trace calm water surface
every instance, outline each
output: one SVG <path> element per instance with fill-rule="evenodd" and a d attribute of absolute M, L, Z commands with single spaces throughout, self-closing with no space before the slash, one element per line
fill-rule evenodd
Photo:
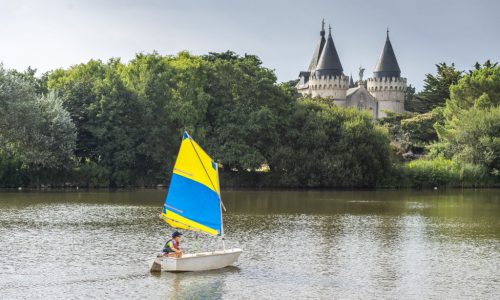
<path fill-rule="evenodd" d="M 166 190 L 136 190 L 132 191 L 40 192 L 0 192 L 0 299 L 44 298 L 85 299 L 93 298 L 140 299 L 315 299 L 350 298 L 459 299 L 498 299 L 500 292 L 500 190 L 415 191 L 411 192 L 391 191 L 227 191 L 222 194 L 228 211 L 224 217 L 229 244 L 243 248 L 244 252 L 235 266 L 212 272 L 150 274 L 148 266 L 156 252 L 160 251 L 171 230 L 158 218 Z M 212 238 L 195 236 L 187 233 L 182 245 L 194 251 L 215 248 L 221 244 Z"/>

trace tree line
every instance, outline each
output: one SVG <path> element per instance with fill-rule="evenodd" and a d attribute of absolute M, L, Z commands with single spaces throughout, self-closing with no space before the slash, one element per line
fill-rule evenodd
<path fill-rule="evenodd" d="M 0 187 L 31 186 L 70 186 L 93 187 L 150 186 L 168 183 L 183 130 L 187 130 L 221 166 L 222 183 L 228 186 L 319 187 L 425 186 L 437 182 L 432 178 L 422 179 L 438 162 L 444 165 L 444 179 L 438 176 L 439 184 L 464 185 L 485 185 L 498 183 L 500 121 L 498 109 L 500 68 L 495 64 L 483 64 L 466 74 L 444 64 L 438 65 L 438 75 L 427 75 L 425 89 L 417 95 L 409 89 L 406 103 L 412 112 L 396 115 L 374 122 L 368 113 L 354 108 L 341 108 L 322 98 L 299 98 L 295 91 L 294 82 L 278 83 L 273 71 L 263 66 L 259 58 L 253 55 L 240 56 L 230 51 L 197 56 L 184 51 L 172 57 L 155 53 L 138 55 L 126 64 L 115 58 L 105 62 L 94 60 L 65 69 L 59 69 L 37 76 L 33 68 L 22 72 L 0 68 Z M 449 171 L 454 168 L 462 175 L 454 178 Z M 467 176 L 480 179 L 470 183 Z M 418 156 L 408 158 L 408 151 Z"/>
<path fill-rule="evenodd" d="M 400 114 L 392 114 L 378 123 L 387 128 L 395 151 L 401 163 L 398 178 L 410 186 L 437 186 L 442 185 L 465 186 L 498 186 L 500 179 L 500 66 L 488 60 L 482 64 L 476 63 L 473 69 L 468 71 L 457 70 L 454 64 L 441 63 L 436 65 L 436 74 L 427 74 L 424 83 L 424 89 L 416 94 L 414 89 L 410 88 L 405 103 L 407 112 Z"/>

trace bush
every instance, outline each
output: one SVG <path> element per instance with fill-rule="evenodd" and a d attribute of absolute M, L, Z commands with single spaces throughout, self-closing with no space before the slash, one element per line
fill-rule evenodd
<path fill-rule="evenodd" d="M 86 160 L 78 167 L 75 170 L 74 176 L 75 176 L 77 184 L 84 187 L 105 187 L 109 186 L 110 182 L 109 178 L 110 176 L 110 172 L 107 168 L 92 161 Z"/>
<path fill-rule="evenodd" d="M 420 159 L 405 164 L 402 170 L 403 177 L 403 181 L 401 185 L 409 187 L 416 187 L 420 188 L 431 187 L 469 187 L 490 186 L 494 184 L 494 178 L 489 174 L 487 169 L 483 166 L 475 164 L 449 160 L 442 157 L 438 157 L 431 160 Z"/>

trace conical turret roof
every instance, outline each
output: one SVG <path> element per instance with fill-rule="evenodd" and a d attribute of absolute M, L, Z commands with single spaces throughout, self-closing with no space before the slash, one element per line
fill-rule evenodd
<path fill-rule="evenodd" d="M 318 61 L 320 57 L 326 41 L 325 38 L 324 19 L 322 22 L 322 28 L 320 32 L 320 39 L 317 45 L 313 54 L 313 56 L 309 65 L 308 71 L 310 72 L 314 72 L 316 68 Z"/>
<path fill-rule="evenodd" d="M 349 84 L 349 88 L 354 88 L 355 86 L 352 75 L 352 74 L 351 72 Z"/>
<path fill-rule="evenodd" d="M 384 47 L 374 71 L 374 77 L 378 78 L 385 77 L 400 77 L 401 73 L 394 51 L 391 43 L 389 37 L 389 30 L 387 30 L 387 34 L 386 41 Z"/>
<path fill-rule="evenodd" d="M 331 26 L 329 29 L 329 35 L 327 39 L 324 47 L 316 67 L 316 76 L 327 76 L 336 75 L 338 76 L 343 74 L 342 66 L 331 35 Z"/>

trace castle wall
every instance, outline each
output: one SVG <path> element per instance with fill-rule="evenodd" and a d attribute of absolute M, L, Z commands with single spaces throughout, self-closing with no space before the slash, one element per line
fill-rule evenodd
<path fill-rule="evenodd" d="M 349 77 L 343 75 L 339 76 L 316 76 L 314 75 L 310 77 L 309 84 L 309 93 L 314 97 L 319 96 L 325 98 L 330 98 L 334 100 L 346 100 L 346 92 L 348 88 L 349 84 Z"/>
<path fill-rule="evenodd" d="M 367 89 L 373 97 L 377 99 L 379 104 L 378 107 L 378 117 L 381 118 L 386 116 L 385 110 L 392 111 L 398 113 L 404 112 L 404 101 L 407 84 L 406 78 L 394 77 L 384 77 L 382 78 L 369 78 L 367 81 Z"/>

